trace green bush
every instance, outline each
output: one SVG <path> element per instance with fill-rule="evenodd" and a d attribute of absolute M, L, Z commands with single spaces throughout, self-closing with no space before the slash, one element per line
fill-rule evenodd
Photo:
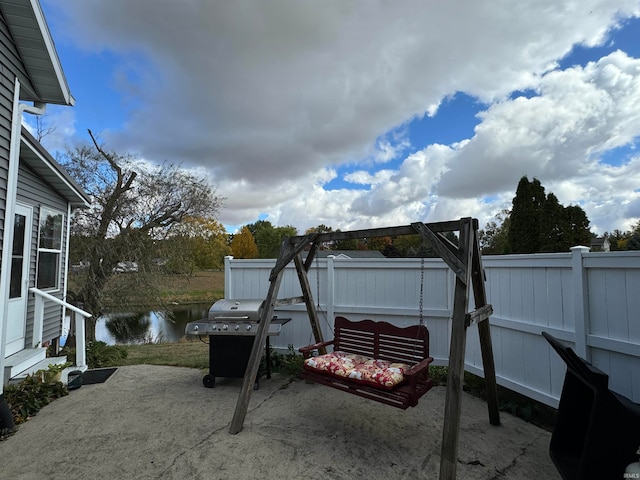
<path fill-rule="evenodd" d="M 301 354 L 297 354 L 292 344 L 288 345 L 288 352 L 285 354 L 278 354 L 272 350 L 270 351 L 272 367 L 273 371 L 287 375 L 291 377 L 298 377 L 303 365 L 303 358 Z"/>
<path fill-rule="evenodd" d="M 95 368 L 115 366 L 119 366 L 121 361 L 127 357 L 128 353 L 126 349 L 122 346 L 108 345 L 104 342 L 100 341 L 89 341 L 86 346 L 86 363 L 89 368 Z M 71 363 L 77 365 L 76 356 L 76 347 L 66 346 L 60 351 L 60 355 L 67 356 Z"/>
<path fill-rule="evenodd" d="M 104 342 L 100 341 L 92 341 L 87 343 L 86 354 L 86 360 L 89 368 L 98 368 L 103 367 L 116 366 L 120 364 L 119 362 L 127 357 L 127 352 L 125 348 L 115 345 L 108 345 Z"/>
<path fill-rule="evenodd" d="M 15 424 L 18 425 L 37 413 L 42 408 L 47 405 L 52 401 L 68 394 L 67 386 L 60 382 L 47 382 L 48 376 L 36 371 L 35 374 L 27 376 L 22 382 L 16 385 L 7 385 L 4 389 L 4 395 L 13 415 Z"/>

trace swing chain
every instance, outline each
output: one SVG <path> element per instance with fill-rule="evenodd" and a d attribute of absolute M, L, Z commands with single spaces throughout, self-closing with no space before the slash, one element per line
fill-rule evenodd
<path fill-rule="evenodd" d="M 320 311 L 321 308 L 320 303 L 320 274 L 319 257 L 317 253 L 317 246 L 316 249 L 315 255 L 316 271 L 316 278 L 317 294 L 316 298 L 317 304 L 317 311 Z"/>
<path fill-rule="evenodd" d="M 321 307 L 320 298 L 320 270 L 319 257 L 316 249 L 316 255 L 314 261 L 315 261 L 316 275 L 316 287 L 317 302 L 316 311 L 318 314 L 322 313 L 326 325 L 330 331 L 334 330 L 332 325 L 331 325 L 327 316 L 327 309 L 323 312 Z"/>
<path fill-rule="evenodd" d="M 421 257 L 421 269 L 420 284 L 419 307 L 419 323 L 421 326 L 424 325 L 423 309 L 424 293 L 424 266 L 425 262 L 424 257 Z"/>

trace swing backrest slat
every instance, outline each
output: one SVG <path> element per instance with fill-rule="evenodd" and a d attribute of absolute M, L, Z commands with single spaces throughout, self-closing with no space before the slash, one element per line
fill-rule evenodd
<path fill-rule="evenodd" d="M 342 351 L 361 355 L 373 358 L 414 365 L 429 357 L 429 334 L 427 328 L 423 325 L 414 325 L 406 327 L 398 327 L 387 322 L 375 322 L 371 320 L 351 321 L 338 315 L 335 320 L 335 342 L 334 349 Z"/>

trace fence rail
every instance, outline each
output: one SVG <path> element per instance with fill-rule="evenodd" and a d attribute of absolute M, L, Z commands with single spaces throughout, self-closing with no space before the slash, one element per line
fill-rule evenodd
<path fill-rule="evenodd" d="M 488 301 L 495 311 L 490 319 L 497 378 L 499 384 L 556 408 L 560 397 L 565 367 L 541 335 L 544 330 L 570 344 L 577 353 L 610 376 L 610 389 L 640 403 L 640 252 L 589 252 L 587 247 L 573 247 L 570 253 L 494 256 L 483 256 Z M 315 260 L 309 271 L 309 279 L 318 308 L 324 337 L 331 338 L 334 316 L 342 315 L 353 320 L 365 319 L 382 320 L 401 326 L 418 323 L 421 270 L 421 259 L 349 259 L 329 257 Z M 441 259 L 426 259 L 424 263 L 424 298 L 422 316 L 430 331 L 430 349 L 436 365 L 447 365 L 455 277 Z M 269 285 L 269 275 L 275 260 L 237 260 L 227 256 L 225 263 L 225 298 L 265 298 Z M 270 343 L 277 349 L 297 348 L 312 342 L 311 329 L 304 304 L 278 305 L 276 315 L 292 319 Z M 482 360 L 476 326 L 468 328 L 465 369 L 482 376 Z M 301 292 L 295 270 L 291 264 L 285 271 L 278 298 L 297 297 Z"/>

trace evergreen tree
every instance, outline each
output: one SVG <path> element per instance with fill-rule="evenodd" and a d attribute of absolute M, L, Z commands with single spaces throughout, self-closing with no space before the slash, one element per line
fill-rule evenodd
<path fill-rule="evenodd" d="M 628 239 L 626 243 L 626 250 L 640 250 L 640 222 L 638 222 L 630 233 Z"/>
<path fill-rule="evenodd" d="M 567 240 L 564 236 L 564 231 L 565 215 L 564 210 L 557 198 L 553 193 L 549 193 L 544 202 L 541 209 L 541 215 L 539 225 L 539 238 L 540 236 L 539 252 L 549 252 L 568 251 L 568 247 L 564 248 Z"/>
<path fill-rule="evenodd" d="M 553 193 L 545 194 L 545 189 L 536 178 L 530 183 L 526 176 L 521 178 L 513 201 L 508 234 L 509 252 L 514 253 L 564 252 L 577 245 L 589 245 L 591 236 L 588 219 L 585 212 L 578 206 L 563 207 Z"/>
<path fill-rule="evenodd" d="M 483 254 L 506 254 L 511 253 L 509 249 L 508 235 L 511 223 L 509 210 L 504 209 L 494 217 L 496 219 L 487 223 L 484 229 L 479 232 L 480 236 L 480 246 Z"/>
<path fill-rule="evenodd" d="M 569 206 L 564 209 L 565 226 L 564 226 L 565 250 L 577 245 L 590 246 L 591 236 L 589 224 L 590 223 L 584 210 L 579 206 Z"/>
<path fill-rule="evenodd" d="M 510 249 L 511 253 L 534 253 L 540 251 L 541 243 L 541 226 L 543 214 L 542 209 L 546 198 L 543 187 L 538 180 L 534 178 L 533 182 L 529 182 L 528 178 L 525 176 L 520 179 L 512 205 L 511 220 L 508 237 Z"/>

